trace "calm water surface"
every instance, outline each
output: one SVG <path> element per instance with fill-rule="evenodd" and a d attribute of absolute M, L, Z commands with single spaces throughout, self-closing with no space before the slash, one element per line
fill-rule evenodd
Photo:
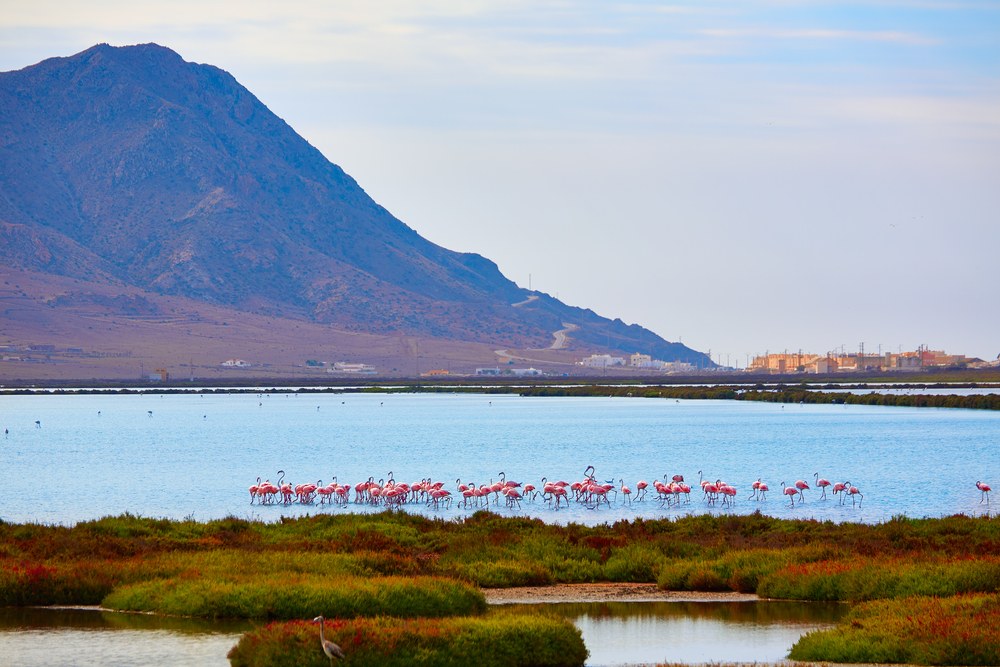
<path fill-rule="evenodd" d="M 773 516 L 876 522 L 900 513 L 915 517 L 984 512 L 975 482 L 979 479 L 1000 487 L 1000 412 L 973 410 L 611 398 L 526 398 L 506 395 L 208 394 L 188 395 L 92 395 L 0 396 L 0 428 L 10 431 L 0 443 L 0 474 L 7 492 L 0 499 L 0 519 L 67 524 L 125 512 L 154 517 L 209 519 L 231 515 L 275 521 L 279 516 L 347 511 L 319 506 L 250 506 L 247 488 L 259 477 L 276 481 L 278 469 L 286 470 L 286 481 L 355 483 L 393 473 L 396 481 L 444 480 L 454 492 L 456 477 L 465 482 L 488 483 L 505 470 L 508 479 L 539 485 L 542 477 L 571 482 L 580 479 L 587 465 L 595 465 L 599 480 L 624 480 L 634 491 L 636 482 L 681 473 L 697 490 L 698 472 L 740 488 L 734 509 L 709 508 L 696 492 L 681 508 L 661 508 L 657 502 L 623 504 L 620 498 L 595 510 L 573 504 L 557 511 L 538 501 L 512 510 L 492 505 L 500 513 L 538 516 L 549 522 L 594 524 L 637 517 L 664 517 L 706 512 L 750 513 L 758 509 Z M 833 481 L 851 480 L 865 494 L 862 509 L 819 499 L 819 491 L 807 491 L 805 504 L 788 508 L 781 494 L 781 482 L 812 481 L 814 471 Z M 747 501 L 751 483 L 760 476 L 772 489 L 766 502 Z M 451 518 L 472 512 L 455 506 L 436 510 L 411 505 L 411 510 Z M 366 511 L 352 503 L 349 511 Z"/>
<path fill-rule="evenodd" d="M 238 641 L 242 633 L 254 628 L 249 621 L 209 621 L 85 610 L 18 609 L 0 608 L 0 652 L 4 665 L 11 667 L 35 667 L 41 665 L 56 667 L 149 667 L 169 665 L 173 667 L 228 667 L 227 653 Z"/>
<path fill-rule="evenodd" d="M 696 663 L 731 661 L 781 661 L 798 638 L 809 631 L 831 627 L 846 611 L 846 605 L 806 603 L 763 602 L 716 603 L 634 602 L 573 604 L 511 605 L 527 613 L 552 613 L 569 619 L 579 627 L 590 654 L 587 667 L 607 667 L 630 664 L 654 664 L 662 661 Z M 226 666 L 226 653 L 253 624 L 249 622 L 207 621 L 85 610 L 0 609 L 0 654 L 10 667 L 45 665 L 53 667 L 85 667 Z"/>
<path fill-rule="evenodd" d="M 681 663 L 694 664 L 726 662 L 776 662 L 784 659 L 795 642 L 807 632 L 830 628 L 847 612 L 848 605 L 833 603 L 759 602 L 604 602 L 564 604 L 511 605 L 523 612 L 535 610 L 559 615 L 569 619 L 580 629 L 590 654 L 587 665 L 592 667 L 631 664 Z"/>

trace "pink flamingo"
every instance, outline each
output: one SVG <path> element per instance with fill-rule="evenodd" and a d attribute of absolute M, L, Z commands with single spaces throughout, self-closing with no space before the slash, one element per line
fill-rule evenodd
<path fill-rule="evenodd" d="M 803 494 L 804 490 L 808 490 L 810 488 L 808 484 L 802 480 L 797 480 L 795 483 L 795 487 L 798 491 L 800 498 L 800 502 L 804 502 L 804 496 Z"/>
<path fill-rule="evenodd" d="M 642 501 L 647 492 L 647 488 L 648 486 L 647 482 L 641 480 L 636 484 L 637 490 L 640 493 L 637 498 L 637 501 Z"/>
<path fill-rule="evenodd" d="M 524 495 L 526 499 L 530 494 L 532 501 L 535 496 L 536 487 L 530 484 L 524 485 Z"/>
<path fill-rule="evenodd" d="M 320 495 L 320 505 L 326 504 L 329 500 L 332 505 L 332 499 L 334 491 L 334 485 L 332 484 L 325 487 L 320 487 L 316 489 L 316 493 Z"/>
<path fill-rule="evenodd" d="M 794 496 L 801 492 L 794 487 L 786 487 L 784 480 L 782 483 L 783 494 L 789 496 L 791 503 L 790 507 L 794 507 Z"/>
<path fill-rule="evenodd" d="M 757 499 L 759 491 L 760 479 L 758 476 L 758 480 L 752 483 L 752 488 L 753 494 L 747 499 L 749 500 L 753 499 Z"/>
<path fill-rule="evenodd" d="M 624 505 L 627 498 L 629 505 L 631 505 L 632 498 L 631 497 L 632 491 L 628 487 L 624 485 L 623 479 L 620 479 L 621 487 L 621 492 L 623 495 L 623 503 Z"/>
<path fill-rule="evenodd" d="M 339 484 L 336 489 L 337 498 L 342 504 L 346 504 L 349 500 L 350 485 L 339 486 Z"/>
<path fill-rule="evenodd" d="M 852 497 L 852 507 L 854 504 L 854 496 L 857 495 L 861 496 L 861 501 L 859 501 L 857 506 L 860 510 L 861 504 L 863 501 L 863 495 L 856 486 L 852 486 L 847 489 L 846 493 Z"/>
<path fill-rule="evenodd" d="M 560 499 L 564 499 L 566 501 L 566 505 L 568 508 L 568 496 L 567 492 L 564 487 L 556 485 L 553 491 L 553 496 L 556 501 L 556 508 L 558 509 Z"/>
<path fill-rule="evenodd" d="M 769 489 L 768 484 L 761 482 L 758 487 L 759 495 L 759 500 L 763 501 L 766 500 L 766 493 Z"/>
<path fill-rule="evenodd" d="M 831 484 L 828 480 L 819 478 L 818 473 L 814 473 L 815 483 L 816 486 L 822 488 L 822 494 L 820 499 L 826 499 L 826 487 L 831 486 Z"/>
<path fill-rule="evenodd" d="M 278 482 L 279 490 L 281 494 L 283 503 L 287 505 L 292 502 L 292 495 L 293 495 L 291 483 L 283 484 L 284 474 L 284 470 L 279 470 L 278 472 L 280 476 Z"/>
<path fill-rule="evenodd" d="M 989 503 L 989 493 L 991 490 L 990 486 L 979 481 L 977 481 L 976 486 L 982 493 L 980 504 L 982 504 L 984 498 L 988 505 Z"/>
<path fill-rule="evenodd" d="M 721 480 L 717 480 L 714 484 L 711 483 L 707 484 L 703 487 L 706 495 L 708 498 L 708 504 L 714 505 L 718 498 L 718 494 L 720 490 Z"/>
<path fill-rule="evenodd" d="M 735 504 L 735 497 L 737 492 L 736 488 L 727 484 L 723 484 L 720 490 L 726 497 L 723 498 L 723 505 L 731 505 Z"/>
<path fill-rule="evenodd" d="M 680 490 L 685 496 L 685 502 L 690 503 L 690 495 L 691 487 L 685 483 L 681 483 L 677 485 L 680 489 Z"/>
<path fill-rule="evenodd" d="M 258 476 L 256 484 L 249 487 L 249 491 L 251 499 L 251 506 L 258 495 L 260 483 L 260 477 Z"/>
<path fill-rule="evenodd" d="M 275 495 L 278 491 L 277 487 L 270 483 L 268 478 L 258 489 L 258 493 L 262 495 L 262 504 L 272 504 Z"/>
<path fill-rule="evenodd" d="M 832 492 L 835 495 L 845 491 L 849 488 L 851 482 L 847 481 L 842 483 L 836 483 L 833 485 Z M 840 496 L 841 504 L 843 504 L 844 496 Z"/>
<path fill-rule="evenodd" d="M 516 505 L 519 510 L 520 508 L 520 501 L 522 497 L 519 491 L 513 487 L 506 487 L 503 492 L 507 499 L 507 505 L 512 508 Z"/>

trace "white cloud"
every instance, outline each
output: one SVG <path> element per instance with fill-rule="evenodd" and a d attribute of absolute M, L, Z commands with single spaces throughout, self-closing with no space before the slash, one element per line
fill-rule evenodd
<path fill-rule="evenodd" d="M 791 29 L 739 28 L 737 29 L 703 29 L 696 32 L 710 37 L 729 38 L 746 38 L 813 40 L 836 40 L 886 42 L 914 45 L 934 45 L 940 43 L 939 39 L 914 33 L 910 33 L 894 31 L 869 31 L 818 29 Z"/>

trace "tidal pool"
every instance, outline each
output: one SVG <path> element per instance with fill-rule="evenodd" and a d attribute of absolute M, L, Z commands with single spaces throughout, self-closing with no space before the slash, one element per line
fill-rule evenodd
<path fill-rule="evenodd" d="M 619 602 L 510 605 L 504 607 L 526 613 L 548 613 L 568 618 L 580 628 L 590 655 L 588 667 L 652 664 L 663 662 L 698 663 L 717 662 L 773 662 L 783 660 L 793 643 L 808 631 L 833 627 L 847 610 L 847 605 L 833 603 L 759 602 Z M 226 655 L 242 634 L 260 624 L 249 621 L 215 621 L 110 612 L 92 609 L 4 608 L 0 610 L 0 654 L 8 667 L 62 666 L 98 667 L 227 666 Z"/>

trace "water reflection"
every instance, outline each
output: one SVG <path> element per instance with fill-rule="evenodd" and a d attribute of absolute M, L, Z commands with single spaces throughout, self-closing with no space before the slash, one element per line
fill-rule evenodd
<path fill-rule="evenodd" d="M 590 655 L 587 665 L 593 667 L 633 664 L 653 664 L 661 662 L 698 663 L 721 662 L 772 662 L 784 659 L 793 644 L 804 634 L 813 630 L 833 627 L 848 610 L 847 605 L 834 603 L 763 602 L 612 602 L 511 605 L 512 609 L 525 613 L 551 613 L 570 619 L 581 631 Z"/>
<path fill-rule="evenodd" d="M 847 612 L 847 605 L 829 603 L 765 602 L 605 602 L 581 603 L 504 605 L 521 613 L 547 613 L 569 618 L 580 628 L 591 655 L 587 663 L 589 667 L 667 662 L 696 663 L 721 662 L 773 662 L 783 659 L 794 642 L 809 630 L 832 627 Z M 228 665 L 226 654 L 243 633 L 256 626 L 250 621 L 192 619 L 74 609 L 0 608 L 0 652 L 5 666 L 22 667 L 41 665 L 95 667 Z"/>
<path fill-rule="evenodd" d="M 215 621 L 75 609 L 0 608 L 0 653 L 3 657 L 3 664 L 11 667 L 48 666 L 112 667 L 169 665 L 185 667 L 212 666 L 228 666 L 226 655 L 242 634 L 255 626 L 247 621 Z"/>

